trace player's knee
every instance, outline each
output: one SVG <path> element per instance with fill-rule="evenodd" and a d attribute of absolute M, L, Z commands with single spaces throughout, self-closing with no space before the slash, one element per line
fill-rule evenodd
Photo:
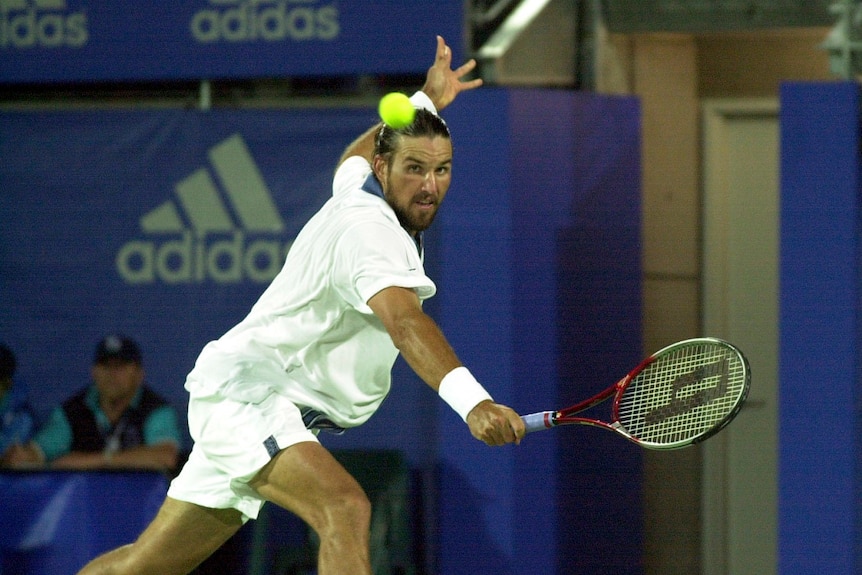
<path fill-rule="evenodd" d="M 141 571 L 136 571 L 132 555 L 133 545 L 125 545 L 100 556 L 89 563 L 77 574 L 79 575 L 119 575 Z"/>
<path fill-rule="evenodd" d="M 148 565 L 146 558 L 142 556 L 138 545 L 132 544 L 122 548 L 115 558 L 110 573 L 120 574 L 135 573 L 149 573 L 153 570 Z"/>
<path fill-rule="evenodd" d="M 325 512 L 324 531 L 337 531 L 345 529 L 356 529 L 367 530 L 370 523 L 371 511 L 371 504 L 364 492 L 360 489 L 352 489 L 340 493 L 327 503 Z"/>

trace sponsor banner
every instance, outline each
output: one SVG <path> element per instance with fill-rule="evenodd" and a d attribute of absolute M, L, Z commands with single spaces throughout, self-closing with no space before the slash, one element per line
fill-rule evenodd
<path fill-rule="evenodd" d="M 242 78 L 296 76 L 424 73 L 430 63 L 436 33 L 444 36 L 454 48 L 456 61 L 463 36 L 464 0 L 389 0 L 371 3 L 358 0 L 190 0 L 182 2 L 118 2 L 110 0 L 0 0 L 0 83 Z"/>
<path fill-rule="evenodd" d="M 374 109 L 285 111 L 127 111 L 6 113 L 0 127 L 0 210 L 4 222 L 0 229 L 0 298 L 5 303 L 0 322 L 0 339 L 17 349 L 22 379 L 28 382 L 38 407 L 45 410 L 88 381 L 91 352 L 101 335 L 120 330 L 141 342 L 149 380 L 181 407 L 186 398 L 181 385 L 201 347 L 240 320 L 280 268 L 296 233 L 331 194 L 331 176 L 343 148 L 375 121 Z"/>

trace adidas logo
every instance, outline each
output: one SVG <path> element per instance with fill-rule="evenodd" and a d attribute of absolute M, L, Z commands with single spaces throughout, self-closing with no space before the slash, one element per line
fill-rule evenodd
<path fill-rule="evenodd" d="M 212 148 L 208 152 L 212 167 L 239 224 L 235 224 L 210 171 L 205 168 L 199 168 L 174 186 L 178 202 L 168 200 L 140 218 L 141 231 L 157 240 L 132 240 L 122 246 L 116 256 L 116 270 L 128 284 L 145 284 L 160 281 L 171 284 L 198 283 L 209 280 L 219 283 L 235 283 L 246 280 L 263 283 L 271 281 L 279 271 L 292 242 L 284 243 L 274 236 L 284 231 L 284 223 L 276 208 L 269 190 L 242 137 L 237 133 Z"/>
<path fill-rule="evenodd" d="M 0 48 L 63 47 L 72 47 L 77 48 L 85 45 L 89 39 L 86 15 L 84 11 L 69 13 L 66 0 L 0 0 Z"/>
<path fill-rule="evenodd" d="M 209 7 L 198 11 L 194 14 L 190 23 L 190 28 L 195 40 L 201 43 L 265 41 L 271 42 L 287 40 L 332 40 L 338 37 L 340 30 L 338 8 L 333 5 L 314 5 L 321 0 L 209 0 Z"/>

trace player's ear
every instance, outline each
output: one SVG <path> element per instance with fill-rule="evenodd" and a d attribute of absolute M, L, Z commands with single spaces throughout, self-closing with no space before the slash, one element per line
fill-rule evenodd
<path fill-rule="evenodd" d="M 387 172 L 388 161 L 388 157 L 386 155 L 376 154 L 372 160 L 372 169 L 374 173 L 378 180 L 382 183 Z"/>

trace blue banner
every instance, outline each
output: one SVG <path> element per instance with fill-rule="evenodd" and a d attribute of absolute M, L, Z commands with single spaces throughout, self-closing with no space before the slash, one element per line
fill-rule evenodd
<path fill-rule="evenodd" d="M 338 75 L 423 73 L 431 63 L 437 33 L 445 37 L 452 47 L 459 62 L 465 5 L 464 0 L 389 0 L 373 3 L 356 0 L 192 0 L 181 2 L 118 2 L 110 0 L 0 0 L 0 83 L 203 79 Z"/>

